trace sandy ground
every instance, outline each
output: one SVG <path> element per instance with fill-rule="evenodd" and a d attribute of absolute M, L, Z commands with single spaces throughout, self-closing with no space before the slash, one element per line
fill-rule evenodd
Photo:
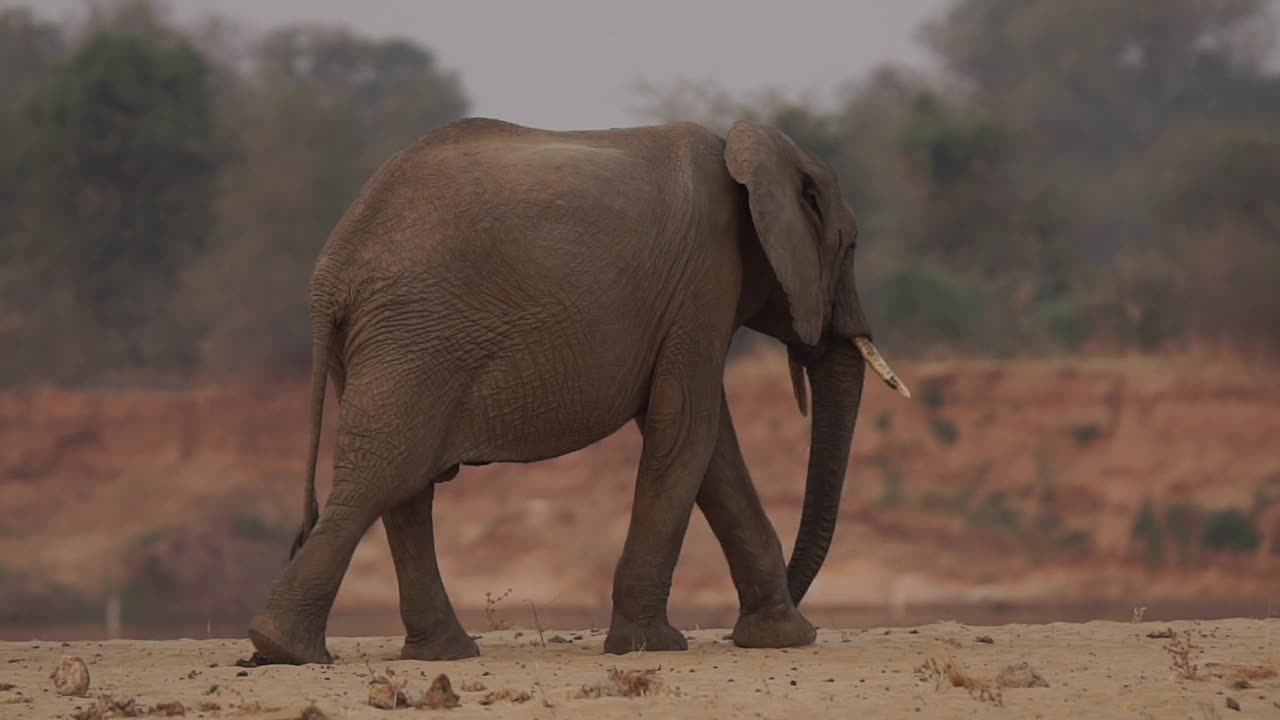
<path fill-rule="evenodd" d="M 544 647 L 533 630 L 508 630 L 480 635 L 481 658 L 459 662 L 429 663 L 396 660 L 400 638 L 330 638 L 330 648 L 340 657 L 334 666 L 238 668 L 234 663 L 251 652 L 246 640 L 211 640 L 0 643 L 0 717 L 17 719 L 71 717 L 104 694 L 122 700 L 133 697 L 139 710 L 181 702 L 187 717 L 358 718 L 387 717 L 389 712 L 368 705 L 373 676 L 406 683 L 402 692 L 410 702 L 422 695 L 440 672 L 448 675 L 459 702 L 453 709 L 400 708 L 390 714 L 446 713 L 450 717 L 622 718 L 785 717 L 967 718 L 972 717 L 1060 718 L 1280 718 L 1280 619 L 1209 622 L 1052 624 L 975 627 L 943 622 L 910 629 L 823 630 L 815 647 L 782 651 L 738 649 L 725 639 L 726 630 L 691 630 L 690 652 L 602 656 L 602 631 L 544 631 Z M 84 658 L 92 680 L 86 697 L 58 696 L 50 673 L 68 656 Z M 623 688 L 608 681 L 612 667 L 635 674 L 651 669 L 649 692 L 638 696 L 610 696 Z M 999 681 L 1001 669 L 1026 662 L 1048 686 L 1017 687 L 1026 681 Z M 1176 668 L 1177 650 L 1189 641 L 1194 680 Z M 485 705 L 486 694 L 505 690 L 529 695 L 522 703 L 503 698 Z M 954 687 L 945 668 L 960 668 Z M 312 702 L 324 715 L 303 715 Z M 584 686 L 605 697 L 581 697 Z M 1176 637 L 1147 637 L 1169 628 Z"/>

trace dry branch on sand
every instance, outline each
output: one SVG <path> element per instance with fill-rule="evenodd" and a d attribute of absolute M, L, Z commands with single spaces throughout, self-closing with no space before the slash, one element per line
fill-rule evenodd
<path fill-rule="evenodd" d="M 662 667 L 640 670 L 623 670 L 616 667 L 611 667 L 606 678 L 594 680 L 583 685 L 576 696 L 580 698 L 619 697 L 637 697 L 654 694 L 663 686 L 658 674 Z"/>
<path fill-rule="evenodd" d="M 941 664 L 935 659 L 931 659 L 914 669 L 915 673 L 926 681 L 934 681 L 936 691 L 947 685 L 966 689 L 972 698 L 984 702 L 990 702 L 998 706 L 1003 706 L 1003 688 L 1022 688 L 1049 687 L 1048 682 L 1031 666 L 1026 661 L 1005 665 L 994 678 L 977 676 L 967 671 L 958 659 L 952 658 Z"/>
<path fill-rule="evenodd" d="M 481 705 L 490 705 L 502 701 L 514 703 L 524 703 L 531 699 L 532 695 L 526 691 L 517 691 L 507 688 L 488 692 L 477 702 Z"/>

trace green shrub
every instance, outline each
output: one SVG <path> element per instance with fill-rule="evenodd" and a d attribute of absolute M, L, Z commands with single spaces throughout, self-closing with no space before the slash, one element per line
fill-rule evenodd
<path fill-rule="evenodd" d="M 1070 352 L 1077 352 L 1094 331 L 1094 312 L 1076 302 L 1066 299 L 1060 299 L 1044 303 L 1038 306 L 1034 313 L 1034 322 L 1044 329 L 1055 345 Z"/>
<path fill-rule="evenodd" d="M 969 524 L 974 527 L 1014 532 L 1018 531 L 1021 526 L 1021 517 L 1017 509 L 1009 505 L 1007 493 L 1000 491 L 993 491 L 969 516 Z"/>
<path fill-rule="evenodd" d="M 169 538 L 174 535 L 174 530 L 167 528 L 162 528 L 149 531 L 140 536 L 136 542 L 140 547 L 144 548 L 149 547 Z"/>
<path fill-rule="evenodd" d="M 237 511 L 230 516 L 230 532 L 236 537 L 247 540 L 273 543 L 282 541 L 288 538 L 291 533 L 286 529 L 271 524 L 252 512 Z"/>
<path fill-rule="evenodd" d="M 1058 550 L 1069 553 L 1087 553 L 1093 549 L 1094 540 L 1092 535 L 1088 530 L 1080 529 L 1075 529 L 1059 535 L 1058 540 Z"/>
<path fill-rule="evenodd" d="M 981 342 L 981 321 L 986 310 L 980 283 L 957 276 L 924 261 L 916 261 L 889 274 L 880 285 L 876 297 L 875 327 L 887 336 L 917 345 L 935 344 L 940 346 L 973 345 Z"/>
<path fill-rule="evenodd" d="M 1202 540 L 1202 546 L 1205 550 L 1243 554 L 1255 551 L 1261 542 L 1260 534 L 1253 517 L 1237 508 L 1211 512 L 1206 519 Z"/>
<path fill-rule="evenodd" d="M 952 422 L 942 416 L 936 416 L 930 422 L 930 427 L 935 437 L 942 443 L 946 445 L 952 445 L 958 440 L 958 430 Z"/>
<path fill-rule="evenodd" d="M 943 405 L 945 401 L 945 392 L 944 383 L 935 379 L 930 379 L 924 383 L 921 392 L 921 402 L 929 409 L 933 411 L 939 410 Z"/>
<path fill-rule="evenodd" d="M 882 494 L 878 501 L 878 505 L 883 508 L 889 508 L 899 506 L 903 500 L 902 493 L 902 480 L 901 473 L 891 458 L 881 457 L 875 461 L 881 471 L 884 482 Z"/>
<path fill-rule="evenodd" d="M 1179 561 L 1183 565 L 1189 565 L 1193 557 L 1197 539 L 1196 535 L 1197 529 L 1203 517 L 1203 513 L 1199 507 L 1189 502 L 1179 502 L 1167 507 L 1164 517 L 1164 525 L 1167 537 L 1172 539 Z"/>
<path fill-rule="evenodd" d="M 1101 427 L 1094 423 L 1072 425 L 1068 430 L 1079 446 L 1086 446 L 1093 443 L 1101 434 Z"/>
<path fill-rule="evenodd" d="M 1160 521 L 1152 501 L 1148 499 L 1143 502 L 1135 519 L 1131 532 L 1131 537 L 1145 545 L 1147 563 L 1152 566 L 1159 566 L 1164 560 L 1164 539 Z"/>

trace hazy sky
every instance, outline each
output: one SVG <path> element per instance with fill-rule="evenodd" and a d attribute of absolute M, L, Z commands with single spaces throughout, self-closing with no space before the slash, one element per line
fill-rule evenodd
<path fill-rule="evenodd" d="M 434 50 L 444 65 L 459 70 L 475 113 L 548 128 L 582 128 L 632 124 L 637 119 L 627 111 L 638 100 L 631 88 L 641 78 L 662 86 L 677 77 L 713 81 L 732 91 L 748 93 L 767 88 L 781 89 L 789 94 L 808 93 L 820 101 L 883 61 L 923 64 L 928 58 L 914 36 L 921 21 L 942 11 L 951 0 L 474 0 L 469 2 L 436 0 L 178 0 L 172 4 L 180 20 L 196 19 L 212 10 L 257 30 L 305 20 L 339 21 L 370 35 L 404 35 Z M 27 5 L 52 18 L 82 8 L 80 0 L 0 0 L 0 5 Z"/>

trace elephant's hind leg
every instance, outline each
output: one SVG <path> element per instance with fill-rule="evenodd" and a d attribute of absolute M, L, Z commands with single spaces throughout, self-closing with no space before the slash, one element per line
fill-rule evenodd
<path fill-rule="evenodd" d="M 336 440 L 334 480 L 331 491 L 313 531 L 271 587 L 264 612 L 253 619 L 248 634 L 259 654 L 272 662 L 291 664 L 328 663 L 332 660 L 324 642 L 328 616 L 356 546 L 373 522 L 395 505 L 421 493 L 428 483 L 421 471 L 433 451 L 427 444 L 415 445 L 403 441 L 407 428 L 413 428 L 412 398 L 401 396 L 360 397 L 353 401 L 349 385 L 344 397 Z"/>
<path fill-rule="evenodd" d="M 331 657 L 325 645 L 325 635 L 329 613 L 351 557 L 361 537 L 376 518 L 375 512 L 362 503 L 352 482 L 342 483 L 336 477 L 334 487 L 315 528 L 271 588 L 265 611 L 252 620 L 248 635 L 258 653 L 269 661 L 288 664 L 331 663 Z"/>
<path fill-rule="evenodd" d="M 479 655 L 478 646 L 462 626 L 447 595 L 440 575 L 435 551 L 432 513 L 435 483 L 447 481 L 457 474 L 459 468 L 455 467 L 436 478 L 420 493 L 390 510 L 383 517 L 399 586 L 401 616 L 407 633 L 401 657 L 419 660 L 455 660 Z"/>

